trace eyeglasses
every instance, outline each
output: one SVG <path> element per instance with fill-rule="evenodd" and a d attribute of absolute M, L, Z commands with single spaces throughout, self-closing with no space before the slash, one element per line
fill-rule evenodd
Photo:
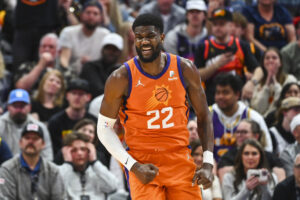
<path fill-rule="evenodd" d="M 237 130 L 236 129 L 235 134 L 241 134 L 241 135 L 249 133 L 249 131 L 245 130 Z"/>
<path fill-rule="evenodd" d="M 258 152 L 243 152 L 243 155 L 246 156 L 252 155 L 253 156 L 257 156 L 258 154 Z"/>

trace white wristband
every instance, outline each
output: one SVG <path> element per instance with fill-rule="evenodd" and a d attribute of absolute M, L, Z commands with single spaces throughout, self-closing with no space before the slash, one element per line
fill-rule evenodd
<path fill-rule="evenodd" d="M 203 157 L 203 163 L 208 163 L 212 165 L 214 165 L 214 162 L 213 153 L 207 150 L 205 152 L 204 150 Z"/>

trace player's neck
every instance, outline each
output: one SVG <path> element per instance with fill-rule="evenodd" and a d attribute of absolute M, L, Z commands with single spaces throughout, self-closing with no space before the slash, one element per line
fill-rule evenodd
<path fill-rule="evenodd" d="M 163 69 L 165 67 L 167 58 L 166 59 L 166 54 L 162 53 L 160 53 L 160 55 L 152 62 L 142 62 L 139 58 L 139 63 L 143 70 L 145 72 L 150 75 L 152 75 L 154 76 L 159 74 Z"/>

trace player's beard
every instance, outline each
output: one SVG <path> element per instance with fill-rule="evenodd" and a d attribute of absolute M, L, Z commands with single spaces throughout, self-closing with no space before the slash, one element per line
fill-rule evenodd
<path fill-rule="evenodd" d="M 136 47 L 136 51 L 141 61 L 145 63 L 153 62 L 160 54 L 161 50 L 162 52 L 163 47 L 162 46 L 162 42 L 161 44 L 160 42 L 155 50 L 153 47 L 151 47 L 153 51 L 153 52 L 152 56 L 148 58 L 144 58 L 142 52 L 139 48 Z"/>

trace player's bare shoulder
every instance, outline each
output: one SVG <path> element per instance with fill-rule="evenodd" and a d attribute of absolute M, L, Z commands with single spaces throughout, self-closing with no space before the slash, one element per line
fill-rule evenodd
<path fill-rule="evenodd" d="M 186 84 L 188 88 L 188 86 L 193 83 L 201 83 L 199 71 L 196 67 L 193 62 L 188 59 L 181 57 L 180 58 L 180 66 L 182 70 L 183 76 Z"/>
<path fill-rule="evenodd" d="M 126 65 L 123 65 L 119 67 L 119 68 L 112 72 L 108 79 L 107 78 L 105 89 L 105 93 L 107 92 L 111 92 L 111 91 L 123 94 L 123 95 L 127 95 L 128 81 L 128 72 L 125 66 Z M 108 90 L 110 91 L 107 91 Z"/>

